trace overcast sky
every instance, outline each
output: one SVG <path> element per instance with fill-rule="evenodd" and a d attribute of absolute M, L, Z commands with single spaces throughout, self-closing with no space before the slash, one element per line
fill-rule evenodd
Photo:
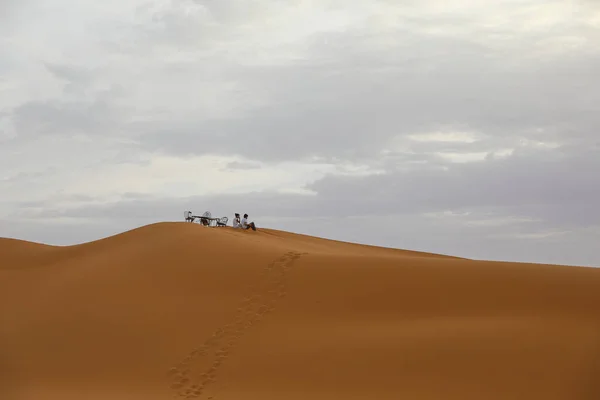
<path fill-rule="evenodd" d="M 485 259 L 600 266 L 600 5 L 593 1 L 369 0 L 175 0 L 163 1 L 123 0 L 84 1 L 0 0 L 0 236 L 58 244 L 80 243 L 158 221 L 182 220 L 184 209 L 232 218 L 233 212 L 247 213 L 258 225 L 342 240 Z"/>

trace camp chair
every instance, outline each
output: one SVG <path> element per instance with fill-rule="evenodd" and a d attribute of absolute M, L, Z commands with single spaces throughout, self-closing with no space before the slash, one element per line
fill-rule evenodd
<path fill-rule="evenodd" d="M 184 214 L 184 218 L 186 222 L 192 222 L 194 221 L 194 217 L 192 216 L 192 212 L 190 211 L 185 211 Z"/>
<path fill-rule="evenodd" d="M 223 217 L 218 220 L 217 221 L 217 226 L 226 226 L 228 221 L 228 217 Z"/>

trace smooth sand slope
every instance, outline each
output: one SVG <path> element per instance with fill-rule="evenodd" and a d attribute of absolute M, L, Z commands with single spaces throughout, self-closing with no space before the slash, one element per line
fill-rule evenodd
<path fill-rule="evenodd" d="M 0 238 L 0 400 L 86 399 L 261 399 L 408 399 L 513 400 L 522 399 L 600 400 L 600 269 L 475 261 L 430 254 L 356 245 L 265 229 L 244 232 L 226 228 L 206 228 L 196 224 L 159 223 L 93 242 L 66 248 Z"/>

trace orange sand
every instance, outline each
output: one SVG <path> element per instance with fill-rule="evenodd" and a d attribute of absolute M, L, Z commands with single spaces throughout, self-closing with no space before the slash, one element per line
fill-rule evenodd
<path fill-rule="evenodd" d="M 158 223 L 83 245 L 56 247 L 9 239 L 0 239 L 0 399 L 129 400 L 196 398 L 201 399 L 310 400 L 331 399 L 433 399 L 437 400 L 600 399 L 600 269 L 529 264 L 476 261 L 430 254 L 357 245 L 265 229 L 254 232 L 179 223 Z"/>

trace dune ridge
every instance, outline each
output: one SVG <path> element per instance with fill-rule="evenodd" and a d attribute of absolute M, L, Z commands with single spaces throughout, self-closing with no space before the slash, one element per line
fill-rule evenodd
<path fill-rule="evenodd" d="M 252 232 L 182 223 L 156 223 L 91 242 L 70 246 L 52 246 L 12 239 L 0 239 L 0 398 L 5 399 L 282 399 L 600 399 L 600 269 L 567 266 L 479 261 L 437 254 L 354 244 L 268 229 Z"/>

